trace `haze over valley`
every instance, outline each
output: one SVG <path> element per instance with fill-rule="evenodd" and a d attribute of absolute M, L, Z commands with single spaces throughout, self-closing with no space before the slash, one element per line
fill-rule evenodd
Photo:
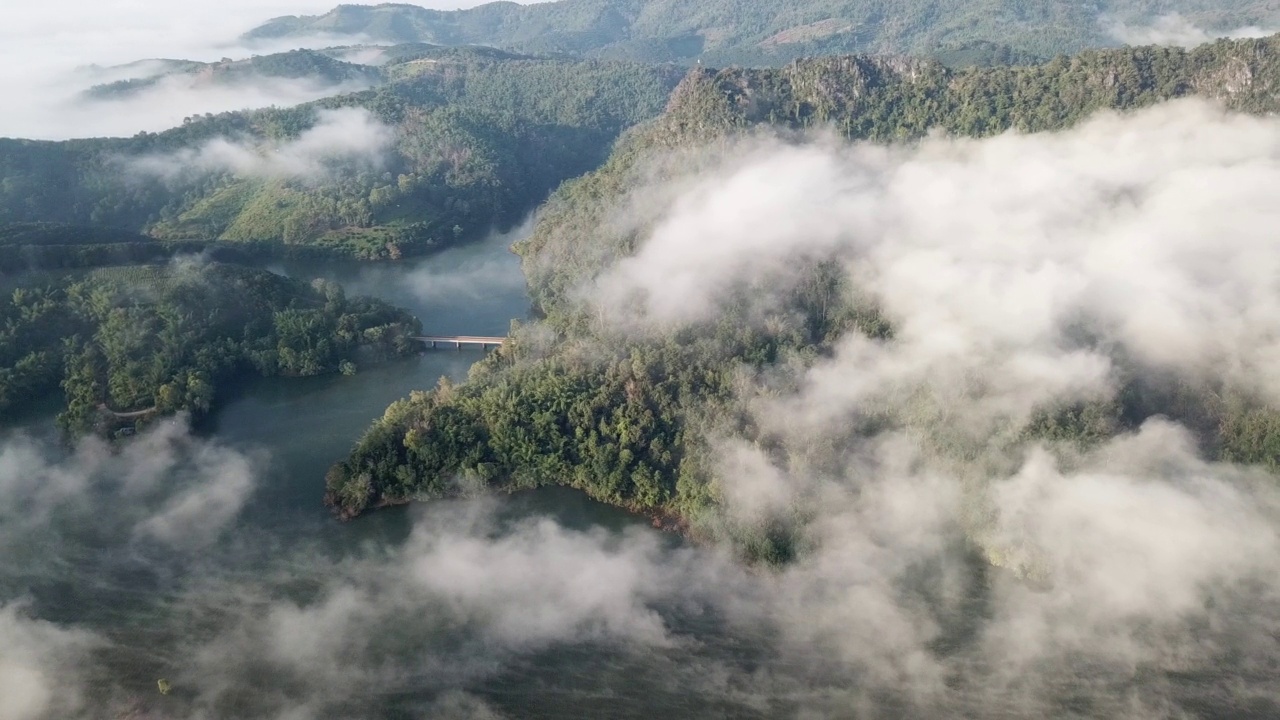
<path fill-rule="evenodd" d="M 15 101 L 0 117 L 0 583 L 0 720 L 428 718 L 1271 718 L 1280 713 L 1280 333 L 1280 34 L 1280 8 L 1253 0 L 890 2 L 563 0 L 532 4 L 125 3 L 24 6 L 0 32 L 0 88 Z"/>

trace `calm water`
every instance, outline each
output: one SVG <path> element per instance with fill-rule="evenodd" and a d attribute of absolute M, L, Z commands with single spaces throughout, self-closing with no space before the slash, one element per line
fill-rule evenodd
<path fill-rule="evenodd" d="M 800 652 L 777 658 L 767 631 L 727 620 L 705 598 L 751 592 L 750 572 L 713 577 L 688 569 L 719 563 L 712 553 L 651 529 L 644 521 L 563 490 L 387 509 L 345 524 L 334 521 L 320 504 L 324 475 L 389 403 L 446 376 L 460 380 L 481 351 L 438 350 L 405 360 L 362 369 L 356 376 L 249 382 L 193 435 L 171 428 L 164 439 L 142 438 L 118 454 L 90 446 L 69 457 L 50 444 L 52 407 L 41 408 L 5 435 L 0 486 L 24 508 L 0 516 L 0 607 L 0 675 L 8 655 L 44 672 L 59 717 L 156 718 L 582 718 L 901 717 L 892 699 L 846 696 L 851 675 L 831 658 Z M 338 280 L 353 294 L 372 294 L 416 311 L 429 333 L 501 335 L 529 304 L 507 237 L 403 265 L 280 265 L 276 272 Z M 1177 679 L 1191 717 L 1270 717 L 1273 705 L 1243 706 L 1217 677 Z M 1128 678 L 1115 687 L 1080 686 L 1080 677 L 1064 681 L 1060 717 L 1123 717 Z M 949 717 L 1032 717 L 1034 709 L 990 706 L 977 687 L 953 687 Z M 220 492 L 249 477 L 237 495 L 248 502 L 229 506 Z M 0 719 L 23 716 L 0 697 Z M 1269 687 L 1270 669 L 1243 684 Z M 171 694 L 158 693 L 158 678 L 172 682 Z M 1148 679 L 1159 691 L 1170 679 Z"/>

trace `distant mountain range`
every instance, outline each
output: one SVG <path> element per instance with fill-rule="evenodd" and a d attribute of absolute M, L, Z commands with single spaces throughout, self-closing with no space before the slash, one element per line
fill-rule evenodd
<path fill-rule="evenodd" d="M 94 85 L 84 93 L 91 99 L 115 99 L 136 94 L 169 79 L 178 79 L 191 86 L 210 85 L 230 85 L 247 80 L 275 78 L 288 80 L 307 79 L 326 85 L 355 84 L 368 87 L 382 80 L 382 74 L 378 68 L 344 61 L 323 52 L 302 49 L 238 60 L 227 59 L 210 63 L 180 60 L 161 60 L 141 61 L 117 68 L 107 68 L 103 72 L 128 75 L 124 78 Z"/>
<path fill-rule="evenodd" d="M 922 80 L 899 88 L 897 101 L 841 116 L 826 98 L 774 98 L 762 89 L 749 108 L 769 108 L 768 117 L 837 124 L 853 135 L 888 140 L 884 119 L 911 105 L 946 105 L 957 87 L 977 78 L 1015 82 L 1065 81 L 1090 55 L 1040 64 L 1041 58 L 1083 44 L 1108 42 L 1100 17 L 1130 23 L 1176 11 L 1206 26 L 1265 25 L 1280 14 L 1280 5 L 1250 0 L 1226 0 L 1214 8 L 1199 0 L 1105 0 L 1089 8 L 1055 0 L 835 2 L 720 0 L 719 4 L 676 3 L 669 0 L 565 0 L 535 5 L 496 3 L 464 11 L 433 11 L 410 5 L 342 6 L 322 16 L 278 18 L 249 33 L 248 40 L 321 34 L 351 37 L 354 45 L 203 62 L 152 59 L 110 68 L 87 68 L 88 99 L 119 100 L 159 85 L 246 86 L 251 82 L 308 80 L 320 86 L 322 99 L 304 105 L 190 117 L 178 128 L 126 138 L 48 142 L 0 140 L 0 223 L 45 223 L 128 229 L 164 242 L 217 241 L 319 248 L 365 258 L 394 258 L 468 240 L 523 216 L 562 182 L 598 167 L 623 130 L 661 114 L 686 67 L 624 59 L 698 61 L 706 72 L 713 57 L 771 64 L 797 54 L 829 55 L 843 50 L 932 48 L 913 64 Z M 1153 97 L 1213 92 L 1237 81 L 1222 74 L 1270 60 L 1275 42 L 1224 44 L 1209 55 L 1138 51 L 1099 56 L 1124 65 L 1114 72 Z M 952 131 L 978 135 L 1005 127 L 1036 128 L 1013 117 L 969 117 L 962 102 L 946 117 Z M 1075 117 L 1119 102 L 1097 97 L 1089 102 L 1035 110 L 1053 117 Z M 951 74 L 944 66 L 1008 66 L 1038 64 L 1041 73 Z M 1193 59 L 1223 55 L 1232 61 L 1207 78 Z M 706 96 L 706 108 L 734 95 L 731 83 Z M 1269 65 L 1246 74 L 1261 81 L 1275 76 Z M 844 57 L 832 67 L 872 62 Z M 1001 88 L 1013 98 L 1026 91 Z"/>
<path fill-rule="evenodd" d="M 643 61 L 701 62 L 711 65 L 774 65 L 799 57 L 859 52 L 945 54 L 978 41 L 1005 45 L 1017 52 L 1042 57 L 1121 44 L 1114 28 L 1150 25 L 1175 14 L 1191 26 L 1224 35 L 1243 27 L 1272 28 L 1280 27 L 1280 4 L 1263 0 L 1101 0 L 1086 3 L 1075 0 L 706 0 L 563 0 L 526 5 L 499 1 L 464 10 L 438 11 L 407 4 L 341 5 L 324 15 L 277 17 L 243 36 L 247 41 L 326 35 L 352 35 L 383 43 L 426 42 L 447 45 L 477 44 L 537 53 L 563 53 Z"/>

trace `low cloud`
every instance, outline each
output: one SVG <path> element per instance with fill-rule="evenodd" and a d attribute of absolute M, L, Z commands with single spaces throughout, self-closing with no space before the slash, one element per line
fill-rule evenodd
<path fill-rule="evenodd" d="M 1280 254 L 1270 236 L 1280 217 L 1270 189 L 1280 185 L 1280 122 L 1229 114 L 1203 101 L 1181 101 L 1131 114 L 1104 113 L 1071 131 L 970 140 L 932 137 L 912 146 L 849 145 L 822 135 L 799 142 L 746 137 L 701 159 L 699 172 L 633 191 L 611 226 L 640 234 L 637 250 L 589 283 L 580 296 L 605 331 L 645 335 L 730 321 L 786 325 L 786 304 L 817 262 L 834 263 L 851 295 L 876 307 L 894 328 L 889 340 L 849 332 L 825 355 L 781 364 L 744 383 L 740 398 L 758 435 L 713 440 L 716 482 L 730 521 L 747 526 L 780 518 L 797 526 L 802 558 L 779 573 L 773 592 L 745 607 L 744 621 L 760 612 L 779 631 L 781 656 L 843 687 L 840 703 L 873 711 L 905 702 L 910 717 L 1002 711 L 1025 717 L 1057 714 L 1070 693 L 1083 693 L 1102 716 L 1163 717 L 1187 697 L 1157 681 L 1126 684 L 1135 675 L 1226 672 L 1263 703 L 1279 700 L 1248 673 L 1280 655 L 1273 637 L 1250 636 L 1245 627 L 1274 628 L 1280 500 L 1267 472 L 1206 461 L 1191 431 L 1159 417 L 1084 451 L 1074 445 L 1029 439 L 1021 432 L 1042 409 L 1113 402 L 1133 374 L 1199 387 L 1225 387 L 1265 403 L 1280 403 L 1275 327 L 1280 323 Z M 806 664 L 813 655 L 831 659 L 825 669 Z"/>
<path fill-rule="evenodd" d="M 88 652 L 102 643 L 101 639 L 86 631 L 68 629 L 30 617 L 21 604 L 0 604 L 0 645 L 4 650 L 0 657 L 0 708 L 0 720 L 37 720 L 41 718 L 59 716 L 64 717 L 84 710 L 88 699 L 80 687 L 83 659 Z"/>
<path fill-rule="evenodd" d="M 1191 48 L 1223 38 L 1232 39 L 1259 38 L 1274 34 L 1279 28 L 1268 29 L 1256 26 L 1245 26 L 1227 30 L 1209 30 L 1199 26 L 1179 13 L 1171 13 L 1157 18 L 1149 24 L 1133 24 L 1114 19 L 1104 18 L 1101 22 L 1107 34 L 1124 44 L 1134 46 L 1159 45 Z"/>
<path fill-rule="evenodd" d="M 162 713 L 194 718 L 378 718 L 410 699 L 417 710 L 448 718 L 498 718 L 503 714 L 467 690 L 485 684 L 525 658 L 580 644 L 618 653 L 675 651 L 684 641 L 670 628 L 663 611 L 684 602 L 701 605 L 745 577 L 722 556 L 670 546 L 666 538 L 643 527 L 576 530 L 538 514 L 512 513 L 495 500 L 445 503 L 414 509 L 409 537 L 398 544 L 343 542 L 340 550 L 314 533 L 313 519 L 272 517 L 289 530 L 266 529 L 240 514 L 268 464 L 264 458 L 191 437 L 177 420 L 160 426 L 118 450 L 89 439 L 68 454 L 32 437 L 10 438 L 0 445 L 0 481 L 13 511 L 0 515 L 0 640 L 0 689 L 5 691 L 0 717 L 6 720 L 140 716 Z M 165 677 L 175 689 L 168 697 L 156 692 L 155 680 Z M 326 536 L 352 527 L 321 520 Z"/>
<path fill-rule="evenodd" d="M 0 634 L 0 719 L 11 720 L 102 716 L 124 694 L 104 677 L 104 659 L 126 651 L 110 640 L 115 628 L 95 626 L 93 619 L 114 609 L 98 604 L 123 582 L 125 592 L 140 592 L 136 570 L 153 562 L 192 562 L 226 530 L 251 496 L 259 460 L 191 436 L 182 418 L 161 422 L 149 432 L 118 449 L 96 439 L 81 440 L 71 452 L 29 435 L 10 436 L 0 443 L 0 491 L 7 499 L 0 516 Z"/>
<path fill-rule="evenodd" d="M 253 480 L 254 470 L 250 459 L 240 455 L 204 448 L 194 461 L 209 468 L 200 484 L 185 489 L 166 500 L 158 512 L 139 525 L 137 529 L 140 534 L 172 544 L 207 544 L 233 520 L 243 507 L 254 488 Z"/>
<path fill-rule="evenodd" d="M 481 301 L 498 293 L 524 293 L 525 281 L 518 268 L 519 260 L 509 251 L 513 242 L 527 237 L 532 227 L 533 220 L 531 216 L 519 225 L 505 232 L 491 232 L 480 245 L 469 245 L 456 251 L 467 259 L 456 263 L 449 263 L 450 268 L 446 271 L 440 269 L 444 262 L 423 262 L 410 273 L 396 273 L 397 282 L 403 286 L 418 300 L 436 306 Z"/>
<path fill-rule="evenodd" d="M 69 96 L 57 102 L 59 117 L 51 121 L 53 127 L 73 128 L 58 135 L 129 136 L 141 131 L 157 132 L 181 125 L 186 117 L 268 107 L 288 107 L 323 98 L 367 89 L 370 83 L 358 81 L 334 83 L 322 78 L 276 78 L 265 76 L 252 76 L 229 83 L 200 83 L 183 74 L 160 79 L 154 84 L 119 98 L 87 98 L 82 95 Z M 33 134 L 39 137 L 49 137 L 47 128 Z"/>
<path fill-rule="evenodd" d="M 170 179 L 194 173 L 230 173 L 251 177 L 321 178 L 338 169 L 377 169 L 385 162 L 385 153 L 395 141 L 394 130 L 380 122 L 363 108 L 344 108 L 333 110 L 320 110 L 314 126 L 301 133 L 296 139 L 272 146 L 254 146 L 244 142 L 221 138 L 210 140 L 198 148 L 181 150 L 170 154 L 139 157 L 128 161 L 129 168 L 136 173 Z"/>
<path fill-rule="evenodd" d="M 72 454 L 62 457 L 45 442 L 20 435 L 0 444 L 0 493 L 12 500 L 0 512 L 0 548 L 11 556 L 38 548 L 37 538 L 81 523 L 125 543 L 141 538 L 181 549 L 196 549 L 210 542 L 233 521 L 255 490 L 254 476 L 261 459 L 192 438 L 183 419 L 165 420 L 119 451 L 104 441 L 91 438 L 80 441 Z M 49 542 L 61 542 L 54 536 Z"/>
<path fill-rule="evenodd" d="M 276 566 L 288 574 L 263 573 L 251 583 L 216 580 L 193 585 L 189 599 L 197 616 L 220 615 L 218 632 L 208 638 L 193 638 L 180 654 L 188 660 L 174 678 L 187 691 L 196 717 L 219 717 L 231 706 L 254 717 L 327 717 L 337 712 L 356 717 L 377 717 L 384 711 L 380 701 L 397 694 L 430 699 L 432 705 L 460 717 L 492 717 L 491 708 L 458 693 L 498 675 L 519 658 L 583 643 L 614 651 L 662 650 L 681 642 L 671 631 L 658 609 L 682 598 L 709 598 L 720 590 L 706 582 L 722 564 L 713 556 L 665 547 L 662 537 L 638 528 L 623 532 L 571 530 L 548 518 L 504 518 L 495 501 L 441 503 L 417 512 L 411 537 L 395 551 L 361 551 L 333 564 L 318 565 L 301 552 Z M 301 576 L 321 583 L 315 592 L 292 598 L 271 597 L 303 569 Z M 275 678 L 274 688 L 246 696 L 255 675 Z"/>
<path fill-rule="evenodd" d="M 76 137 L 131 136 L 143 130 L 157 132 L 173 126 L 189 115 L 304 102 L 338 90 L 309 82 L 256 82 L 233 88 L 183 87 L 181 83 L 167 83 L 126 103 L 80 103 L 79 94 L 101 80 L 85 74 L 88 66 L 109 67 L 157 57 L 211 62 L 226 57 L 236 59 L 302 48 L 323 48 L 367 42 L 359 35 L 324 35 L 246 43 L 237 39 L 245 32 L 276 16 L 321 14 L 334 8 L 331 0 L 195 1 L 176 4 L 114 0 L 90 3 L 73 0 L 54 0 L 8 8 L 4 25 L 0 30 L 0 94 L 22 100 L 9 103 L 0 118 L 0 136 L 55 140 Z M 441 2 L 418 3 L 440 9 L 473 6 L 480 2 Z"/>
<path fill-rule="evenodd" d="M 344 51 L 336 56 L 343 61 L 361 65 L 378 66 L 383 64 L 388 60 L 385 48 L 374 46 L 357 46 Z"/>
<path fill-rule="evenodd" d="M 1280 180 L 1280 127 L 1271 119 L 1229 115 L 1209 103 L 1183 100 L 1129 116 L 1103 114 L 1071 132 L 1039 135 L 1010 134 L 986 140 L 929 139 L 914 147 L 842 146 L 828 139 L 794 146 L 771 140 L 747 141 L 719 171 L 706 174 L 661 218 L 634 257 L 622 260 L 595 282 L 594 299 L 599 314 L 621 325 L 670 328 L 715 318 L 742 287 L 770 288 L 751 297 L 766 309 L 801 280 L 804 261 L 828 259 L 841 263 L 853 288 L 875 301 L 896 329 L 892 344 L 850 337 L 840 351 L 850 354 L 850 376 L 833 376 L 828 391 L 846 406 L 898 384 L 893 375 L 959 380 L 976 372 L 998 392 L 982 392 L 987 401 L 1025 407 L 1052 397 L 1072 399 L 1107 391 L 1116 356 L 1121 352 L 1155 368 L 1240 381 L 1280 401 L 1280 378 L 1271 371 L 1280 346 L 1271 330 L 1280 319 L 1280 300 L 1271 281 L 1280 264 L 1269 229 L 1277 218 L 1268 188 Z M 1083 328 L 1104 337 L 1086 345 L 1078 336 Z"/>

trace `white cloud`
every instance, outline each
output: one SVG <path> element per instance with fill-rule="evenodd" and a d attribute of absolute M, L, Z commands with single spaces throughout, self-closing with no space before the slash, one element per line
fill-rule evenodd
<path fill-rule="evenodd" d="M 440 503 L 417 511 L 412 534 L 399 549 L 354 553 L 332 565 L 301 552 L 281 563 L 289 578 L 306 577 L 320 586 L 304 598 L 279 598 L 272 586 L 281 579 L 262 572 L 252 583 L 215 581 L 215 589 L 193 588 L 192 601 L 207 602 L 222 624 L 214 638 L 194 640 L 181 654 L 190 659 L 176 679 L 190 692 L 198 715 L 243 692 L 251 671 L 282 679 L 280 695 L 261 694 L 252 702 L 254 716 L 270 716 L 287 708 L 306 717 L 329 717 L 336 708 L 363 707 L 376 716 L 380 700 L 393 693 L 440 694 L 441 713 L 484 716 L 492 710 L 456 694 L 497 674 L 518 658 L 579 642 L 640 652 L 672 648 L 678 643 L 655 606 L 682 598 L 708 598 L 742 580 L 717 557 L 665 548 L 659 536 L 637 529 L 620 533 L 571 530 L 549 519 L 503 519 L 495 502 Z"/>
<path fill-rule="evenodd" d="M 930 139 L 913 148 L 841 147 L 828 140 L 796 147 L 767 141 L 734 149 L 722 173 L 709 173 L 659 221 L 635 256 L 621 261 L 596 282 L 595 303 L 615 322 L 667 327 L 714 318 L 737 287 L 772 288 L 752 297 L 767 306 L 795 283 L 805 259 L 835 258 L 845 265 L 853 287 L 875 299 L 896 329 L 891 345 L 853 336 L 841 346 L 853 374 L 836 376 L 827 390 L 853 402 L 861 392 L 881 392 L 899 377 L 935 373 L 958 391 L 954 381 L 976 372 L 1000 392 L 986 394 L 991 403 L 1090 395 L 1107 389 L 1113 344 L 1151 366 L 1251 383 L 1280 401 L 1280 378 L 1272 370 L 1280 345 L 1271 330 L 1280 320 L 1280 297 L 1272 281 L 1280 263 L 1269 229 L 1277 219 L 1270 189 L 1280 182 L 1280 126 L 1270 119 L 1228 115 L 1204 101 L 1181 101 L 1129 116 L 1103 115 L 1070 132 L 1041 135 L 1010 134 L 987 140 Z M 1098 347 L 1077 347 L 1081 323 L 1104 336 Z"/>
<path fill-rule="evenodd" d="M 120 99 L 86 99 L 79 96 L 63 98 L 57 108 L 63 115 L 53 120 L 53 128 L 69 128 L 57 135 L 130 136 L 140 131 L 158 132 L 180 125 L 189 116 L 274 106 L 287 107 L 327 97 L 366 89 L 370 84 L 362 81 L 351 81 L 334 84 L 320 78 L 297 78 L 249 77 L 231 84 L 196 83 L 188 76 L 174 76 Z M 37 136 L 49 137 L 50 128 L 34 131 Z"/>
<path fill-rule="evenodd" d="M 259 147 L 225 138 L 213 139 L 194 149 L 186 149 L 167 155 L 144 156 L 127 160 L 129 169 L 142 174 L 171 178 L 194 172 L 226 172 L 244 176 L 318 178 L 338 167 L 377 169 L 385 160 L 385 152 L 394 142 L 394 130 L 381 123 L 362 107 L 319 111 L 316 123 L 293 140 L 273 146 Z"/>
<path fill-rule="evenodd" d="M 81 691 L 79 670 L 85 653 L 103 642 L 89 632 L 62 628 L 54 624 L 31 618 L 20 604 L 0 604 L 0 693 L 0 720 L 33 720 L 76 713 L 84 709 L 87 698 Z"/>
<path fill-rule="evenodd" d="M 157 513 L 140 524 L 137 530 L 141 534 L 173 544 L 190 545 L 202 545 L 211 542 L 222 530 L 226 528 L 245 505 L 254 488 L 254 470 L 250 458 L 205 448 L 196 462 L 207 463 L 208 470 L 199 484 L 182 490 L 166 501 Z"/>
<path fill-rule="evenodd" d="M 224 57 L 240 58 L 305 47 L 322 47 L 351 44 L 363 39 L 349 36 L 322 36 L 244 46 L 237 37 L 274 16 L 325 13 L 337 4 L 327 0 L 271 0 L 265 3 L 242 0 L 174 2 L 155 0 L 105 0 L 98 2 L 55 0 L 41 3 L 18 3 L 6 8 L 5 22 L 0 29 L 0 93 L 12 100 L 0 116 L 0 136 L 51 139 L 108 135 L 130 136 L 142 130 L 158 131 L 177 124 L 188 115 L 275 104 L 286 105 L 312 99 L 330 91 L 308 82 L 254 82 L 242 88 L 212 87 L 189 88 L 172 82 L 129 101 L 109 104 L 79 102 L 78 93 L 99 81 L 78 70 L 88 65 L 111 66 L 152 58 L 216 61 Z M 473 6 L 477 1 L 417 3 L 439 9 Z"/>
<path fill-rule="evenodd" d="M 927 716 L 1003 711 L 1022 716 L 1052 715 L 1064 687 L 1086 694 L 1104 716 L 1159 717 L 1172 698 L 1158 682 L 1119 687 L 1135 673 L 1220 672 L 1224 655 L 1236 652 L 1236 669 L 1280 657 L 1276 641 L 1248 634 L 1244 627 L 1274 628 L 1280 617 L 1271 602 L 1280 590 L 1280 500 L 1271 475 L 1205 461 L 1188 431 L 1159 418 L 1084 453 L 1072 447 L 1031 444 L 1017 433 L 1040 407 L 1114 398 L 1129 372 L 1232 388 L 1274 404 L 1279 401 L 1280 252 L 1272 238 L 1280 216 L 1273 189 L 1280 186 L 1280 121 L 1232 115 L 1202 101 L 1182 101 L 1128 115 L 1104 114 L 1066 132 L 966 140 L 932 137 L 910 147 L 849 146 L 821 136 L 799 144 L 756 138 L 727 144 L 690 176 L 632 190 L 617 228 L 644 228 L 634 255 L 610 266 L 583 294 L 607 332 L 646 332 L 730 321 L 756 322 L 780 308 L 814 259 L 838 262 L 855 293 L 874 301 L 894 327 L 892 339 L 873 340 L 851 332 L 827 355 L 773 369 L 742 397 L 771 451 L 733 437 L 716 441 L 717 482 L 732 519 L 749 525 L 763 517 L 800 518 L 801 559 L 780 572 L 772 595 L 740 609 L 745 623 L 771 617 L 782 637 L 781 656 L 800 664 L 817 655 L 844 669 L 855 706 L 889 693 Z M 972 550 L 1004 568 L 974 581 Z M 977 623 L 969 640 L 951 638 L 968 621 Z M 1250 693 L 1271 698 L 1270 690 L 1242 678 Z M 1094 690 L 1084 688 L 1089 668 L 1100 675 Z"/>
<path fill-rule="evenodd" d="M 0 511 L 0 549 L 11 555 L 36 551 L 44 534 L 79 524 L 97 527 L 124 544 L 142 536 L 186 551 L 207 545 L 234 520 L 256 489 L 255 476 L 262 459 L 191 438 L 184 418 L 165 420 L 118 451 L 106 442 L 92 438 L 81 440 L 70 455 L 60 457 L 43 443 L 21 436 L 8 438 L 0 446 L 0 493 L 11 500 Z M 112 513 L 100 514 L 99 506 L 111 507 Z M 56 545 L 61 541 L 55 537 L 47 541 Z"/>
<path fill-rule="evenodd" d="M 1157 17 L 1148 24 L 1132 24 L 1113 19 L 1103 18 L 1102 23 L 1108 34 L 1124 44 L 1136 46 L 1151 45 L 1167 45 L 1191 48 L 1222 38 L 1236 39 L 1264 37 L 1276 33 L 1278 28 L 1265 29 L 1257 26 L 1245 26 L 1223 31 L 1213 31 L 1200 27 L 1178 12 Z"/>

